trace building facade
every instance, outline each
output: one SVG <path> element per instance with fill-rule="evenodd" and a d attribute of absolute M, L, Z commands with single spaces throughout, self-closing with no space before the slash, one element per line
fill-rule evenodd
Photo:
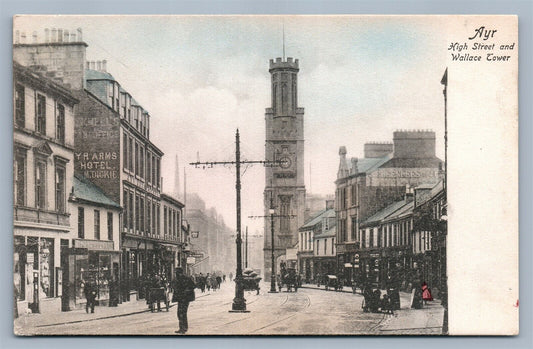
<path fill-rule="evenodd" d="M 75 154 L 73 162 L 75 172 L 89 180 L 103 190 L 106 195 L 124 209 L 120 227 L 122 256 L 121 265 L 121 278 L 123 282 L 123 299 L 128 299 L 142 291 L 143 280 L 149 277 L 154 271 L 154 257 L 157 253 L 158 244 L 164 243 L 164 239 L 160 239 L 161 219 L 161 192 L 162 188 L 161 167 L 162 152 L 150 139 L 150 115 L 106 70 L 106 61 L 86 62 L 86 43 L 82 41 L 81 30 L 71 31 L 60 29 L 45 29 L 45 39 L 41 42 L 35 33 L 31 43 L 25 42 L 23 33 L 16 33 L 13 54 L 15 60 L 25 66 L 45 67 L 49 72 L 69 86 L 73 95 L 80 101 L 75 114 L 74 143 Z"/>
<path fill-rule="evenodd" d="M 266 109 L 265 116 L 266 130 L 265 159 L 271 161 L 279 161 L 279 165 L 267 166 L 265 170 L 265 181 L 264 200 L 265 216 L 269 215 L 272 201 L 278 217 L 274 223 L 274 241 L 271 241 L 271 233 L 270 220 L 265 219 L 264 234 L 264 261 L 265 279 L 270 278 L 272 268 L 271 261 L 271 252 L 273 247 L 277 266 L 285 257 L 286 249 L 294 247 L 298 239 L 298 228 L 305 223 L 305 199 L 306 193 L 304 179 L 304 109 L 298 106 L 297 75 L 299 71 L 299 62 L 289 57 L 284 61 L 280 58 L 270 60 L 271 88 L 271 107 Z"/>
<path fill-rule="evenodd" d="M 393 143 L 365 143 L 365 158 L 351 158 L 349 163 L 346 158 L 347 151 L 345 147 L 339 147 L 340 162 L 336 182 L 337 243 L 337 265 L 340 273 L 344 273 L 346 279 L 352 278 L 353 270 L 347 266 L 352 264 L 360 249 L 361 243 L 360 239 L 357 235 L 360 223 L 364 221 L 377 212 L 404 197 L 407 187 L 412 188 L 425 183 L 437 183 L 442 174 L 442 161 L 435 156 L 435 133 L 431 131 L 395 131 L 393 135 Z"/>
<path fill-rule="evenodd" d="M 162 228 L 159 232 L 158 239 L 163 240 L 164 243 L 159 244 L 159 251 L 160 256 L 154 262 L 159 264 L 157 267 L 157 274 L 164 275 L 166 280 L 173 280 L 175 276 L 175 268 L 180 267 L 184 268 L 186 265 L 186 257 L 183 248 L 186 242 L 185 232 L 182 228 L 183 224 L 183 212 L 184 204 L 179 201 L 175 198 L 167 194 L 162 193 L 161 196 L 161 210 L 160 214 L 163 218 L 162 223 Z"/>
<path fill-rule="evenodd" d="M 99 305 L 107 305 L 116 306 L 120 301 L 120 262 L 121 258 L 120 239 L 120 216 L 122 209 L 119 205 L 105 195 L 102 190 L 78 173 L 74 178 L 73 190 L 69 197 L 72 232 L 72 248 L 63 257 L 68 268 L 63 271 L 63 282 L 64 286 L 63 299 L 63 310 L 70 310 L 84 306 L 86 302 L 84 288 L 87 283 L 93 284 L 97 293 L 96 300 Z"/>
<path fill-rule="evenodd" d="M 61 310 L 63 290 L 63 271 L 67 266 L 63 264 L 63 255 L 70 245 L 71 219 L 67 204 L 68 193 L 72 187 L 74 155 L 74 117 L 76 105 L 79 101 L 62 85 L 42 75 L 54 76 L 41 67 L 30 70 L 14 61 L 13 65 L 14 127 L 13 164 L 14 194 L 14 286 L 18 311 L 21 315 L 29 310 L 44 313 Z"/>

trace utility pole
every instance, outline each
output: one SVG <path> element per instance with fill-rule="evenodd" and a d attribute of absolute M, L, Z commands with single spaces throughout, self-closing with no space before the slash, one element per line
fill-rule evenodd
<path fill-rule="evenodd" d="M 246 226 L 245 239 L 245 268 L 248 268 L 248 226 Z"/>
<path fill-rule="evenodd" d="M 200 166 L 211 168 L 216 165 L 235 165 L 236 171 L 236 216 L 237 230 L 236 245 L 237 261 L 235 283 L 235 298 L 233 299 L 232 310 L 229 312 L 250 312 L 246 310 L 246 301 L 244 297 L 244 292 L 242 272 L 242 249 L 241 226 L 241 179 L 240 168 L 241 164 L 269 164 L 271 165 L 280 163 L 279 161 L 257 160 L 256 161 L 250 160 L 240 161 L 240 140 L 239 131 L 237 128 L 236 133 L 236 140 L 235 161 L 228 161 L 222 162 L 218 161 L 206 162 L 199 162 L 189 163 L 197 168 Z"/>
<path fill-rule="evenodd" d="M 250 216 L 247 218 L 266 218 L 270 217 L 271 233 L 271 288 L 269 293 L 277 293 L 276 288 L 275 275 L 276 277 L 276 268 L 274 250 L 275 252 L 274 243 L 274 218 L 292 218 L 297 216 L 295 215 L 275 215 L 275 208 L 273 202 L 273 197 L 271 192 L 269 214 L 269 216 Z"/>
<path fill-rule="evenodd" d="M 442 334 L 447 335 L 448 333 L 448 296 L 447 273 L 447 263 L 446 259 L 447 249 L 447 233 L 448 225 L 446 220 L 443 233 L 444 235 L 444 241 L 439 249 L 439 253 L 441 261 L 441 269 L 444 262 L 445 267 L 443 273 L 441 270 L 441 285 L 445 285 L 445 290 L 442 297 L 442 304 L 444 308 L 443 325 Z M 444 175 L 443 190 L 445 204 L 447 207 L 447 146 L 448 142 L 447 127 L 447 100 L 448 70 L 447 67 L 441 80 L 441 84 L 444 85 L 443 93 L 444 97 L 444 118 L 445 130 L 444 132 L 445 148 Z M 441 253 L 443 246 L 446 253 L 444 254 Z M 447 209 L 446 211 L 446 217 L 447 215 Z"/>

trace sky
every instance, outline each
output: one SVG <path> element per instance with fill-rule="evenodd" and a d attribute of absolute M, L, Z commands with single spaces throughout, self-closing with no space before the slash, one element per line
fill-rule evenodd
<path fill-rule="evenodd" d="M 348 157 L 363 157 L 363 143 L 371 141 L 392 141 L 393 131 L 400 129 L 431 129 L 437 133 L 437 157 L 444 158 L 444 102 L 440 81 L 446 67 L 446 47 L 443 23 L 439 17 L 301 16 L 39 16 L 15 18 L 15 29 L 44 36 L 44 28 L 83 29 L 83 39 L 87 44 L 87 61 L 107 60 L 107 70 L 151 115 L 151 141 L 165 153 L 162 164 L 163 192 L 175 193 L 176 155 L 179 159 L 180 193 L 184 191 L 184 170 L 186 174 L 186 191 L 199 193 L 209 207 L 215 207 L 228 226 L 235 228 L 235 169 L 231 167 L 196 169 L 188 163 L 198 161 L 234 161 L 236 128 L 240 131 L 242 160 L 263 160 L 265 141 L 265 108 L 270 107 L 270 87 L 269 60 L 283 55 L 283 41 L 286 56 L 299 59 L 298 92 L 299 107 L 304 107 L 305 179 L 307 193 L 326 195 L 334 193 L 340 146 L 347 146 Z M 244 168 L 242 179 L 242 230 L 248 225 L 251 232 L 262 232 L 263 220 L 247 218 L 263 214 L 264 169 L 260 164 Z"/>

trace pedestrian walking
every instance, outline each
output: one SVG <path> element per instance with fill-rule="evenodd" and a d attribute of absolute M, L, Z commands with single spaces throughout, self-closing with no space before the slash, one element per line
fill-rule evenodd
<path fill-rule="evenodd" d="M 422 287 L 422 298 L 424 302 L 424 303 L 426 306 L 428 301 L 433 301 L 433 297 L 432 296 L 431 291 L 427 285 L 427 283 L 425 282 L 423 282 Z"/>
<path fill-rule="evenodd" d="M 178 303 L 177 315 L 179 323 L 179 330 L 174 332 L 180 334 L 185 334 L 188 330 L 188 322 L 187 315 L 189 304 L 190 302 L 195 300 L 195 295 L 194 291 L 195 287 L 194 281 L 188 276 L 184 274 L 182 268 L 176 268 L 176 278 L 174 281 L 172 286 L 173 290 L 173 301 L 177 301 Z"/>
<path fill-rule="evenodd" d="M 232 282 L 233 276 L 232 272 L 229 273 L 229 278 L 230 282 Z"/>
<path fill-rule="evenodd" d="M 86 299 L 86 313 L 89 313 L 89 308 L 91 311 L 91 313 L 94 313 L 95 304 L 96 300 L 96 289 L 95 285 L 91 282 L 87 281 L 84 286 L 84 292 Z"/>

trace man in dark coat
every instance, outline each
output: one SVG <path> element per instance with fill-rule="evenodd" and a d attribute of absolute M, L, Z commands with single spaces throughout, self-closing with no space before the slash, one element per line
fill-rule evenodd
<path fill-rule="evenodd" d="M 85 283 L 84 290 L 85 295 L 86 299 L 86 312 L 89 313 L 89 309 L 91 309 L 91 313 L 94 313 L 94 311 L 96 300 L 96 286 L 90 281 L 89 281 Z"/>
<path fill-rule="evenodd" d="M 195 299 L 194 289 L 196 288 L 194 281 L 188 276 L 184 274 L 182 268 L 176 268 L 176 278 L 173 283 L 173 287 L 174 297 L 178 304 L 177 314 L 179 322 L 179 330 L 174 332 L 181 334 L 185 334 L 188 329 L 187 310 L 188 312 L 189 303 Z"/>

